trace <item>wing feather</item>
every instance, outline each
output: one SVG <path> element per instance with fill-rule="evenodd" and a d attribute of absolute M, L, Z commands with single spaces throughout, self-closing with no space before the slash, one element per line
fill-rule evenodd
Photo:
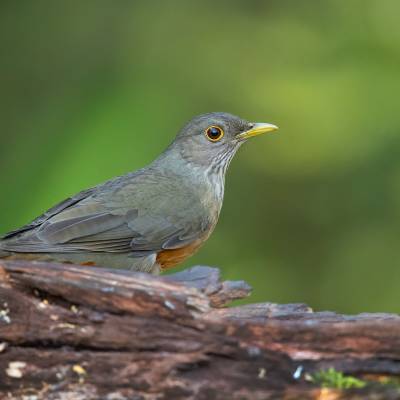
<path fill-rule="evenodd" d="M 87 190 L 58 204 L 27 225 L 6 235 L 0 242 L 0 249 L 19 252 L 76 252 L 89 251 L 98 252 L 126 252 L 139 255 L 149 252 L 157 252 L 164 249 L 177 249 L 192 242 L 209 229 L 202 216 L 198 196 L 189 192 L 185 196 L 176 197 L 179 187 L 178 182 L 174 183 L 166 176 L 156 177 L 148 172 L 140 174 L 122 177 L 105 183 L 100 187 Z M 158 198 L 153 207 L 149 207 L 149 199 Z"/>
<path fill-rule="evenodd" d="M 22 233 L 36 228 L 41 225 L 50 218 L 58 214 L 64 210 L 75 205 L 76 204 L 89 196 L 94 192 L 95 188 L 91 188 L 86 190 L 82 191 L 76 195 L 66 199 L 57 204 L 38 217 L 28 224 L 7 233 L 0 239 L 8 239 L 12 237 L 16 236 Z"/>

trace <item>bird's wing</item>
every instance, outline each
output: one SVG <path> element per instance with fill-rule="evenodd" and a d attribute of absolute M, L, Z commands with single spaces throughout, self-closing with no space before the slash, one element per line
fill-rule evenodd
<path fill-rule="evenodd" d="M 29 231 L 41 225 L 46 221 L 55 215 L 73 206 L 92 194 L 95 189 L 91 188 L 86 190 L 82 191 L 76 195 L 68 198 L 62 201 L 51 208 L 28 224 L 9 232 L 4 235 L 1 239 L 8 239 L 16 236 L 24 232 Z"/>
<path fill-rule="evenodd" d="M 6 240 L 1 243 L 0 247 L 7 250 L 21 252 L 80 252 L 84 251 L 105 252 L 139 252 L 154 252 L 165 249 L 182 247 L 194 240 L 205 227 L 198 212 L 193 213 L 190 206 L 195 205 L 196 197 L 189 194 L 182 196 L 176 196 L 177 187 L 170 180 L 142 174 L 116 184 L 111 182 L 96 190 L 70 199 L 53 208 L 30 224 L 13 233 L 6 235 Z"/>

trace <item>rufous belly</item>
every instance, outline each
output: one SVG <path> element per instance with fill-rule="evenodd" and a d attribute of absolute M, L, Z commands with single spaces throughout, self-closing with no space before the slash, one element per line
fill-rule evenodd
<path fill-rule="evenodd" d="M 176 249 L 163 250 L 157 253 L 156 261 L 160 266 L 161 270 L 165 270 L 173 267 L 182 262 L 195 253 L 203 243 L 203 240 L 197 240 L 187 246 Z"/>

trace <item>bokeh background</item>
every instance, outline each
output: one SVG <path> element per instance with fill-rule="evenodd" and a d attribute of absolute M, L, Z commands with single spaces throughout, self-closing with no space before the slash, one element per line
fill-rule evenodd
<path fill-rule="evenodd" d="M 227 178 L 225 202 L 218 228 L 202 250 L 184 265 L 203 264 L 220 266 L 226 279 L 246 279 L 255 289 L 250 301 L 305 302 L 315 308 L 347 312 L 379 311 L 400 312 L 400 261 L 399 230 L 400 204 L 400 1 L 392 0 L 168 1 L 2 1 L 0 7 L 0 188 L 0 234 L 25 223 L 66 196 L 148 163 L 168 145 L 177 131 L 191 116 L 208 111 L 229 111 L 250 120 L 279 124 L 279 134 L 260 137 L 243 147 L 231 165 Z"/>

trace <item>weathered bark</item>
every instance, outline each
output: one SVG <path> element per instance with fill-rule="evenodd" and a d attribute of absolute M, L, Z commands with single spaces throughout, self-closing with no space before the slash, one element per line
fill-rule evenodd
<path fill-rule="evenodd" d="M 370 380 L 400 376 L 400 316 L 385 314 L 363 314 L 356 316 L 344 316 L 329 312 L 314 312 L 303 304 L 280 305 L 267 303 L 228 308 L 220 308 L 233 299 L 246 297 L 251 290 L 245 282 L 221 282 L 218 270 L 207 267 L 196 267 L 168 277 L 156 277 L 145 274 L 70 265 L 10 261 L 0 263 L 0 398 L 22 398 L 30 395 L 29 399 L 293 399 L 400 399 L 400 391 L 392 385 L 368 384 L 364 389 L 322 389 L 308 380 L 314 372 L 332 367 L 339 371 Z"/>

